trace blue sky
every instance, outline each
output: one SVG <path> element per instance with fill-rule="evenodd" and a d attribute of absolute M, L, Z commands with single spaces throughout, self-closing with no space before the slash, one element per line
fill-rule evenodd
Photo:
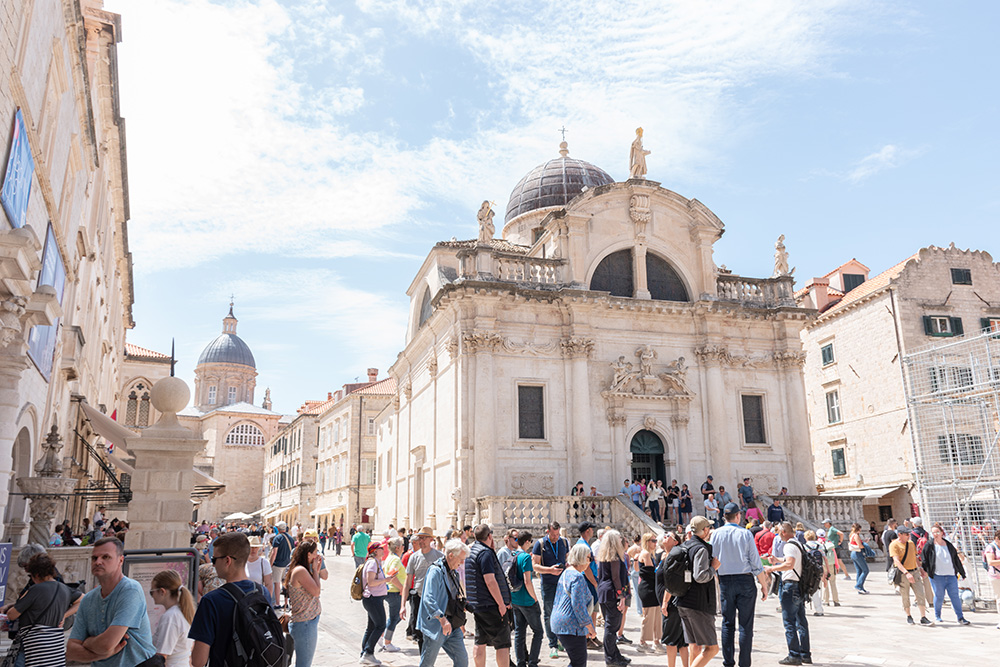
<path fill-rule="evenodd" d="M 258 402 L 270 386 L 277 410 L 289 412 L 377 366 L 383 375 L 402 347 L 407 305 L 405 290 L 430 247 L 439 239 L 475 237 L 478 203 L 494 199 L 501 218 L 511 189 L 524 172 L 557 155 L 558 129 L 565 124 L 572 156 L 593 162 L 621 181 L 627 177 L 627 151 L 636 126 L 644 126 L 650 178 L 711 208 L 727 226 L 714 259 L 742 276 L 770 275 L 774 239 L 782 232 L 800 283 L 855 256 L 877 273 L 924 246 L 950 243 L 999 253 L 995 221 L 1000 215 L 997 62 L 1000 6 L 989 2 L 897 3 L 839 1 L 681 2 L 510 2 L 359 0 L 348 2 L 297 1 L 105 0 L 106 9 L 122 14 L 123 40 L 119 47 L 122 114 L 126 117 L 136 302 L 131 342 L 166 352 L 176 336 L 180 375 L 190 381 L 198 353 L 221 329 L 230 294 L 235 294 L 239 331 L 258 359 Z"/>

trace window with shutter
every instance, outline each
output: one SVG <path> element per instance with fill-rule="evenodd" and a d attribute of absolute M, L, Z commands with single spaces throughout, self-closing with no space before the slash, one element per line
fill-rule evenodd
<path fill-rule="evenodd" d="M 542 386 L 532 386 L 518 385 L 518 430 L 520 439 L 544 439 L 544 391 Z"/>
<path fill-rule="evenodd" d="M 956 285 L 972 285 L 971 269 L 955 268 L 951 268 L 951 273 L 952 283 Z"/>
<path fill-rule="evenodd" d="M 834 354 L 833 344 L 831 343 L 821 347 L 821 351 L 822 365 L 825 366 L 831 364 L 835 361 Z"/>
<path fill-rule="evenodd" d="M 943 316 L 924 316 L 924 329 L 926 335 L 937 336 L 951 336 L 956 335 L 956 327 L 961 330 L 961 319 Z"/>
<path fill-rule="evenodd" d="M 843 476 L 847 474 L 845 452 L 844 448 L 838 448 L 831 450 L 834 477 L 835 476 Z"/>

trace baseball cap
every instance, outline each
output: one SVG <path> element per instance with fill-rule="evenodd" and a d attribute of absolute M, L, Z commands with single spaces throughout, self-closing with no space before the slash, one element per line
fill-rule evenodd
<path fill-rule="evenodd" d="M 740 511 L 740 507 L 735 503 L 731 502 L 726 504 L 723 510 L 723 515 L 729 515 L 734 514 Z"/>
<path fill-rule="evenodd" d="M 707 527 L 714 525 L 712 521 L 703 516 L 695 516 L 690 520 L 689 529 L 694 533 L 699 533 Z"/>
<path fill-rule="evenodd" d="M 828 523 L 832 525 L 832 520 L 828 518 L 826 518 L 821 522 L 825 524 Z"/>
<path fill-rule="evenodd" d="M 826 535 L 826 531 L 823 529 L 818 529 L 816 532 L 817 537 L 820 538 L 824 538 Z"/>
<path fill-rule="evenodd" d="M 709 475 L 708 474 L 707 479 L 710 479 L 711 480 L 715 478 L 711 475 Z"/>
<path fill-rule="evenodd" d="M 578 525 L 578 530 L 581 535 L 588 530 L 596 528 L 594 524 L 588 521 L 583 521 Z"/>

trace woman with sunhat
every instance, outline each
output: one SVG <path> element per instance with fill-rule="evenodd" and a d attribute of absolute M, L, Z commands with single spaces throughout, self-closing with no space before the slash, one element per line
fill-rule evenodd
<path fill-rule="evenodd" d="M 247 577 L 251 580 L 263 586 L 269 591 L 273 590 L 272 569 L 270 562 L 262 556 L 262 550 L 263 544 L 260 537 L 255 535 L 249 538 L 250 548 L 250 554 L 246 566 Z"/>
<path fill-rule="evenodd" d="M 378 665 L 382 663 L 374 656 L 376 647 L 386 628 L 386 608 L 385 603 L 388 590 L 389 579 L 385 573 L 382 564 L 384 553 L 384 543 L 379 542 L 369 544 L 365 561 L 362 568 L 363 588 L 363 595 L 362 602 L 368 617 L 367 627 L 363 637 L 361 659 L 361 664 Z"/>

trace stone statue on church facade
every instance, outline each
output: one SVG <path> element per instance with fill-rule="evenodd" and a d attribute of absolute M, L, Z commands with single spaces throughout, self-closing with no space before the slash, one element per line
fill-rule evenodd
<path fill-rule="evenodd" d="M 629 161 L 629 177 L 634 179 L 645 178 L 647 173 L 646 158 L 651 152 L 644 149 L 642 144 L 643 128 L 640 127 L 636 129 L 636 137 L 631 145 Z"/>
<path fill-rule="evenodd" d="M 493 220 L 495 214 L 491 207 L 491 202 L 484 200 L 478 212 L 477 217 L 479 224 L 479 235 L 478 242 L 481 244 L 489 244 L 493 238 L 495 231 Z"/>
<path fill-rule="evenodd" d="M 789 271 L 788 256 L 784 243 L 785 236 L 782 233 L 778 238 L 775 244 L 774 263 L 774 272 L 772 277 L 782 277 L 791 275 L 794 270 Z"/>

